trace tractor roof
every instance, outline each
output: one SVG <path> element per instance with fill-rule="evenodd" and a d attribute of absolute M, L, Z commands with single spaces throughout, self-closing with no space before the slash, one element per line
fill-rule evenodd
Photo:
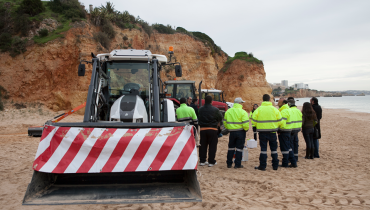
<path fill-rule="evenodd" d="M 223 90 L 211 89 L 201 89 L 201 92 L 205 92 L 214 93 L 218 92 L 216 93 L 221 93 L 222 91 Z"/>
<path fill-rule="evenodd" d="M 157 54 L 152 54 L 150 50 L 146 50 L 126 49 L 117 49 L 115 50 L 114 50 L 110 53 L 98 54 L 97 57 L 102 61 L 108 61 L 115 60 L 119 61 L 122 60 L 143 61 L 148 61 L 148 57 L 151 61 L 155 56 L 158 59 L 159 63 L 167 63 L 167 57 L 163 55 Z"/>
<path fill-rule="evenodd" d="M 188 84 L 193 83 L 194 85 L 195 81 L 185 80 L 170 80 L 163 82 L 166 84 Z"/>

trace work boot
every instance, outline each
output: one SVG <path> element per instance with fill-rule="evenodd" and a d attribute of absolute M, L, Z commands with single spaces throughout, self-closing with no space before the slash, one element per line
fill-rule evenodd
<path fill-rule="evenodd" d="M 310 151 L 310 159 L 314 159 L 314 148 L 311 148 Z"/>
<path fill-rule="evenodd" d="M 310 148 L 306 148 L 306 154 L 305 159 L 310 159 Z"/>
<path fill-rule="evenodd" d="M 236 169 L 239 168 L 243 168 L 244 166 L 243 165 L 237 166 L 235 164 L 234 168 Z"/>
<path fill-rule="evenodd" d="M 258 170 L 265 171 L 265 169 L 260 167 L 261 166 L 256 166 L 255 169 Z"/>

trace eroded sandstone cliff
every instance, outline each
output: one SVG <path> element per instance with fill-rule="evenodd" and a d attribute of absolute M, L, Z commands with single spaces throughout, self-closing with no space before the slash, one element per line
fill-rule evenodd
<path fill-rule="evenodd" d="M 133 29 L 131 30 L 127 29 L 123 30 L 115 27 L 116 34 L 115 38 L 111 41 L 110 49 L 105 49 L 93 39 L 93 36 L 99 29 L 88 22 L 76 22 L 70 30 L 64 33 L 64 38 L 51 41 L 43 45 L 38 45 L 34 44 L 28 47 L 26 52 L 13 58 L 7 53 L 0 53 L 0 83 L 7 91 L 12 100 L 16 101 L 29 102 L 38 101 L 44 103 L 50 108 L 56 111 L 61 110 L 70 109 L 77 106 L 85 101 L 90 80 L 92 65 L 86 65 L 86 77 L 77 77 L 77 68 L 80 60 L 91 60 L 90 52 L 94 52 L 96 54 L 109 52 L 114 49 L 121 49 L 125 47 L 136 49 L 148 49 L 155 54 L 162 54 L 167 55 L 169 45 L 174 47 L 176 61 L 181 63 L 183 71 L 183 79 L 196 81 L 196 85 L 203 79 L 203 88 L 212 88 L 216 86 L 217 80 L 217 74 L 227 59 L 227 57 L 224 53 L 219 54 L 212 54 L 210 47 L 206 46 L 203 42 L 192 37 L 181 33 L 171 34 L 165 34 L 153 33 L 150 37 L 143 30 Z M 173 79 L 175 74 L 173 68 L 164 68 L 160 75 L 163 81 Z"/>
<path fill-rule="evenodd" d="M 222 70 L 218 72 L 217 80 L 216 89 L 220 89 L 224 91 L 224 95 L 226 95 L 226 101 L 233 102 L 236 97 L 240 97 L 247 102 L 243 103 L 243 108 L 249 112 L 252 110 L 253 103 L 260 105 L 262 101 L 262 96 L 265 94 L 271 94 L 272 89 L 269 85 L 266 80 L 266 75 L 263 64 L 259 64 L 245 61 L 246 60 L 235 59 L 226 70 Z"/>

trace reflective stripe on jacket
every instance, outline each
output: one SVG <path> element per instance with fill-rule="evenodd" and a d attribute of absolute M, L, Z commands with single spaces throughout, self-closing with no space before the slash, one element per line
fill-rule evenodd
<path fill-rule="evenodd" d="M 279 131 L 285 132 L 289 132 L 292 131 L 291 125 L 292 126 L 290 114 L 290 109 L 288 104 L 286 104 L 281 107 L 280 108 L 279 110 L 282 116 L 282 120 L 279 129 Z"/>
<path fill-rule="evenodd" d="M 258 132 L 276 132 L 278 129 L 281 123 L 282 119 L 281 112 L 280 114 L 279 110 L 274 107 L 273 107 L 271 102 L 263 102 L 260 107 L 257 108 L 254 112 L 252 118 L 252 122 L 256 127 Z"/>
<path fill-rule="evenodd" d="M 235 103 L 232 108 L 228 109 L 225 114 L 224 117 L 224 121 L 223 121 L 225 128 L 229 130 L 230 131 L 237 131 L 241 130 L 248 131 L 249 129 L 249 120 L 248 113 L 244 110 L 242 109 L 242 105 Z"/>
<path fill-rule="evenodd" d="M 298 110 L 296 106 L 292 106 L 290 109 L 291 119 L 291 127 L 293 131 L 300 131 L 302 126 L 302 114 L 300 110 L 299 109 Z"/>
<path fill-rule="evenodd" d="M 198 120 L 195 112 L 193 108 L 192 107 L 188 107 L 184 102 L 183 105 L 182 103 L 178 109 L 176 109 L 176 113 L 178 122 L 187 122 L 196 125 L 198 125 Z"/>

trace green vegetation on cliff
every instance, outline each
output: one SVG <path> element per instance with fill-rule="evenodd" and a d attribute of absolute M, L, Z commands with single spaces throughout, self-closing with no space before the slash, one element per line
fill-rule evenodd
<path fill-rule="evenodd" d="M 235 53 L 234 57 L 228 57 L 228 59 L 225 63 L 224 67 L 220 70 L 223 70 L 225 73 L 233 61 L 237 59 L 242 60 L 253 63 L 262 64 L 263 66 L 263 61 L 256 58 L 255 58 L 253 54 L 251 53 L 247 54 L 249 53 L 243 51 Z"/>

